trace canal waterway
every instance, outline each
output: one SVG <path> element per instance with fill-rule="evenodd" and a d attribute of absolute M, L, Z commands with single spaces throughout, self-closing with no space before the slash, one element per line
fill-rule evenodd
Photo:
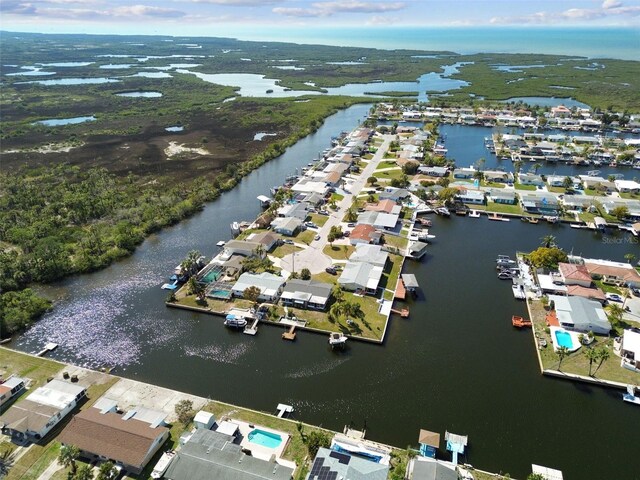
<path fill-rule="evenodd" d="M 367 437 L 402 447 L 416 444 L 419 428 L 470 435 L 466 461 L 486 470 L 508 472 L 517 479 L 526 477 L 533 462 L 564 470 L 566 478 L 595 479 L 612 478 L 636 479 L 640 466 L 635 439 L 640 425 L 639 409 L 623 402 L 619 391 L 541 377 L 531 332 L 514 330 L 509 321 L 513 314 L 526 315 L 526 306 L 514 300 L 508 283 L 495 278 L 495 256 L 533 249 L 544 235 L 554 234 L 562 247 L 577 254 L 623 261 L 625 253 L 637 252 L 638 246 L 628 234 L 605 236 L 557 225 L 496 222 L 468 218 L 434 219 L 433 233 L 437 236 L 422 263 L 407 262 L 406 271 L 415 274 L 422 288 L 419 300 L 410 302 L 411 318 L 393 317 L 384 346 L 352 342 L 344 352 L 332 352 L 324 335 L 300 333 L 296 342 L 282 342 L 280 328 L 263 326 L 255 338 L 223 328 L 222 319 L 164 307 L 166 292 L 159 288 L 188 251 L 195 248 L 208 255 L 216 253 L 216 242 L 230 238 L 229 224 L 234 220 L 253 219 L 260 210 L 256 197 L 317 156 L 340 131 L 353 129 L 369 111 L 370 105 L 357 105 L 329 117 L 321 128 L 249 176 L 194 217 L 147 239 L 132 256 L 100 272 L 69 279 L 47 290 L 58 299 L 55 309 L 11 345 L 22 351 L 34 352 L 50 341 L 61 344 L 52 357 L 89 367 L 116 366 L 116 374 L 272 413 L 280 401 L 295 406 L 297 419 L 339 430 L 346 424 L 367 428 Z M 467 152 L 455 152 L 457 161 L 470 164 L 486 154 L 481 136 Z M 450 130 L 446 146 L 468 142 Z"/>

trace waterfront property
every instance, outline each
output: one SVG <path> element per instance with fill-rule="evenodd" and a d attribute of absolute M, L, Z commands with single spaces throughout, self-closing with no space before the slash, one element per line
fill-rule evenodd
<path fill-rule="evenodd" d="M 622 359 L 621 365 L 626 368 L 640 372 L 640 330 L 636 329 L 625 329 L 623 333 L 622 342 L 620 352 Z"/>
<path fill-rule="evenodd" d="M 362 243 L 357 245 L 355 250 L 349 258 L 350 262 L 368 263 L 380 267 L 384 268 L 388 261 L 389 255 L 386 251 L 383 251 L 381 245 L 364 244 Z"/>
<path fill-rule="evenodd" d="M 559 350 L 562 347 L 566 348 L 568 352 L 573 352 L 577 350 L 582 346 L 579 340 L 579 334 L 575 332 L 566 330 L 563 328 L 551 326 L 550 329 L 550 333 L 554 348 L 555 351 Z"/>
<path fill-rule="evenodd" d="M 305 309 L 318 310 L 322 311 L 326 310 L 332 291 L 333 285 L 328 283 L 313 280 L 291 279 L 287 281 L 280 298 L 282 305 Z"/>
<path fill-rule="evenodd" d="M 616 285 L 623 286 L 640 287 L 640 275 L 632 265 L 623 263 L 597 259 L 588 259 L 586 258 L 582 260 L 586 268 L 591 276 L 601 278 L 603 282 Z"/>
<path fill-rule="evenodd" d="M 412 459 L 408 465 L 406 478 L 409 480 L 457 480 L 462 477 L 459 476 L 455 466 L 447 462 L 439 461 L 433 458 L 421 457 L 419 456 Z"/>
<path fill-rule="evenodd" d="M 338 279 L 338 284 L 344 289 L 348 291 L 364 292 L 371 295 L 375 295 L 383 273 L 383 267 L 373 265 L 369 263 L 356 262 L 348 261 L 345 266 L 341 275 Z"/>
<path fill-rule="evenodd" d="M 245 272 L 238 279 L 232 288 L 233 297 L 243 298 L 244 292 L 248 287 L 255 287 L 260 290 L 260 294 L 257 300 L 264 302 L 275 302 L 281 293 L 285 280 L 284 278 L 267 272 L 257 274 Z"/>
<path fill-rule="evenodd" d="M 20 395 L 25 389 L 25 382 L 23 378 L 13 375 L 0 384 L 0 408 L 14 398 Z"/>
<path fill-rule="evenodd" d="M 86 387 L 72 384 L 61 380 L 54 379 L 34 391 L 25 399 L 18 404 L 11 406 L 0 418 L 0 424 L 2 424 L 2 431 L 18 441 L 39 441 L 73 410 L 86 395 Z"/>
<path fill-rule="evenodd" d="M 110 460 L 132 473 L 139 474 L 167 439 L 169 435 L 169 428 L 163 425 L 166 415 L 162 412 L 152 412 L 145 409 L 146 415 L 138 415 L 136 408 L 124 413 L 119 413 L 116 402 L 107 398 L 102 398 L 91 407 L 75 415 L 59 436 L 60 442 L 65 445 L 73 445 L 79 448 L 81 452 L 81 456 L 90 460 L 106 461 Z"/>
<path fill-rule="evenodd" d="M 343 479 L 354 479 L 359 478 L 373 480 L 386 480 L 389 470 L 389 466 L 371 461 L 358 456 L 339 452 L 327 448 L 321 447 L 318 451 L 306 480 Z"/>
<path fill-rule="evenodd" d="M 244 452 L 234 436 L 214 431 L 203 429 L 197 429 L 177 453 L 167 470 L 164 477 L 170 480 L 207 480 L 212 478 L 244 480 L 290 480 L 293 474 L 294 469 L 277 463 L 273 461 L 267 461 Z"/>
<path fill-rule="evenodd" d="M 555 311 L 560 326 L 565 329 L 583 333 L 591 332 L 601 335 L 608 335 L 611 329 L 611 325 L 604 310 L 599 302 L 576 296 L 567 297 L 556 295 L 549 295 L 549 301 Z"/>

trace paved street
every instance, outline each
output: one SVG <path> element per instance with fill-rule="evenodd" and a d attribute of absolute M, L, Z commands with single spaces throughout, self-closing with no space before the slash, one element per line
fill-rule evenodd
<path fill-rule="evenodd" d="M 295 270 L 299 272 L 303 268 L 308 268 L 312 274 L 323 272 L 326 268 L 332 264 L 332 258 L 323 253 L 323 249 L 328 243 L 327 238 L 332 226 L 336 226 L 340 225 L 347 211 L 352 204 L 353 200 L 366 184 L 366 180 L 371 176 L 384 156 L 389 147 L 389 144 L 395 139 L 395 135 L 382 135 L 383 142 L 366 166 L 351 184 L 345 187 L 345 196 L 337 205 L 337 210 L 331 213 L 327 221 L 318 231 L 321 239 L 312 241 L 310 245 L 305 250 L 295 253 Z M 293 254 L 289 254 L 280 260 L 280 267 L 289 272 L 293 271 Z"/>

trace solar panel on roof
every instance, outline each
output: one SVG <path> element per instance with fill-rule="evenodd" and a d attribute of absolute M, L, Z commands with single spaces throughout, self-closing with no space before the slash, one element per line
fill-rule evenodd
<path fill-rule="evenodd" d="M 348 465 L 351 457 L 348 455 L 334 451 L 331 451 L 329 455 L 331 457 L 337 459 L 339 463 L 343 464 Z"/>
<path fill-rule="evenodd" d="M 312 478 L 319 473 L 322 466 L 323 466 L 324 460 L 323 458 L 316 458 L 312 467 L 311 473 L 310 474 L 311 478 Z"/>

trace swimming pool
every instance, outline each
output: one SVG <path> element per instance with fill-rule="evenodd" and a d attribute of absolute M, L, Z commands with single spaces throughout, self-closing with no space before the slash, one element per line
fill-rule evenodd
<path fill-rule="evenodd" d="M 553 333 L 555 333 L 556 340 L 559 347 L 565 347 L 570 350 L 574 349 L 573 348 L 573 344 L 571 336 L 568 332 L 564 331 L 557 330 Z"/>
<path fill-rule="evenodd" d="M 205 283 L 210 283 L 217 280 L 220 274 L 220 272 L 215 270 L 211 270 L 203 277 L 201 281 Z"/>
<path fill-rule="evenodd" d="M 248 438 L 249 442 L 265 447 L 274 449 L 278 447 L 282 442 L 282 437 L 278 434 L 266 431 L 259 429 L 254 429 L 248 434 Z"/>

